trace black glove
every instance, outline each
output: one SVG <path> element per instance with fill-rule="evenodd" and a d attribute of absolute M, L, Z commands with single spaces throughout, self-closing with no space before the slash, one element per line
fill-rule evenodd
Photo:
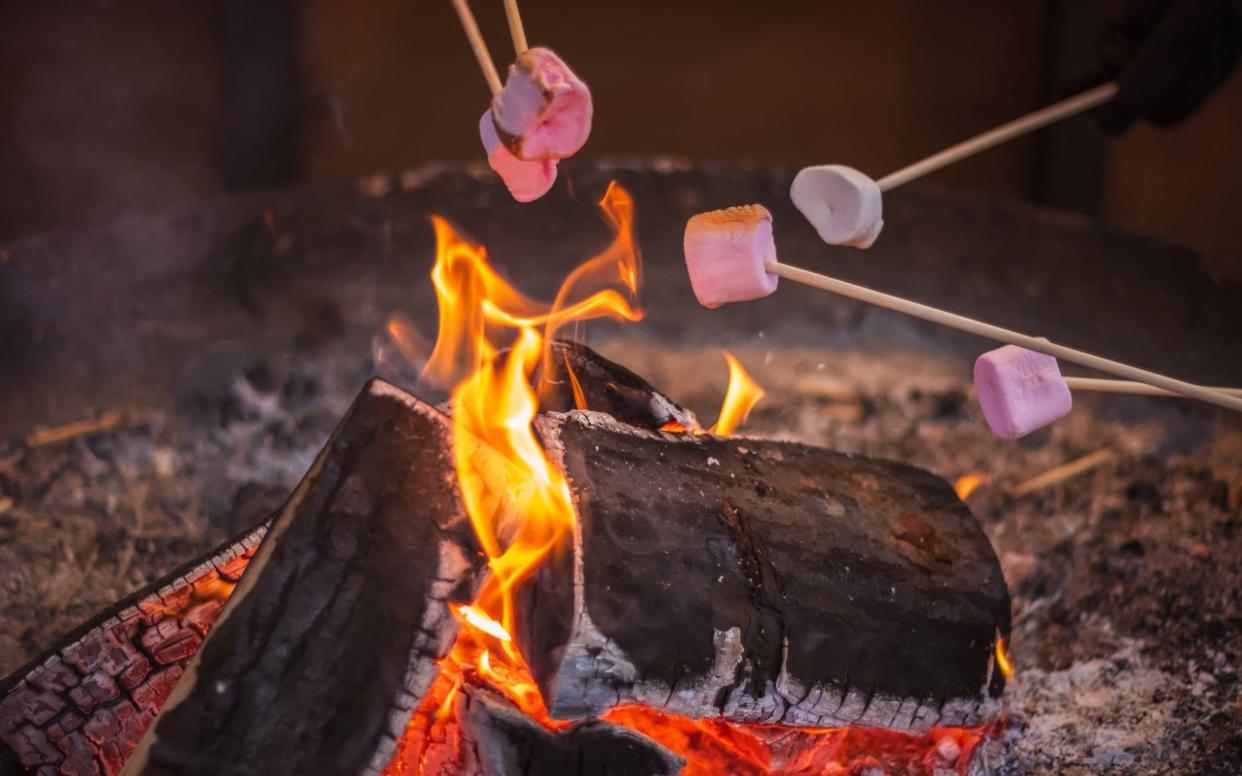
<path fill-rule="evenodd" d="M 1107 26 L 1100 39 L 1100 54 L 1106 77 L 1118 79 L 1120 89 L 1116 98 L 1095 110 L 1101 125 L 1110 135 L 1124 132 L 1140 117 L 1163 127 L 1176 123 L 1194 111 L 1227 78 L 1237 62 L 1242 48 L 1242 0 L 1126 0 L 1122 21 Z"/>

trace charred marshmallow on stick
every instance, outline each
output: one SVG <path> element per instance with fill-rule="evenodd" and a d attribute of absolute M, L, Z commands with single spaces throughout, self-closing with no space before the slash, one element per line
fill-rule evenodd
<path fill-rule="evenodd" d="M 748 205 L 698 214 L 689 219 L 685 230 L 683 245 L 687 268 L 695 295 L 700 303 L 712 309 L 726 303 L 756 299 L 768 296 L 777 289 L 778 278 L 765 269 L 765 262 L 777 260 L 771 213 L 761 205 Z"/>
<path fill-rule="evenodd" d="M 549 191 L 557 178 L 557 161 L 553 159 L 523 160 L 513 155 L 499 137 L 490 111 L 484 113 L 480 121 L 480 135 L 488 157 L 489 166 L 498 174 L 515 200 L 524 203 L 536 200 Z"/>
<path fill-rule="evenodd" d="M 510 67 L 504 88 L 493 98 L 491 111 L 500 139 L 516 158 L 527 160 L 563 159 L 573 155 L 585 144 L 591 130 L 593 107 L 590 91 L 584 82 L 575 75 L 560 57 L 547 48 L 535 47 L 522 52 Z"/>

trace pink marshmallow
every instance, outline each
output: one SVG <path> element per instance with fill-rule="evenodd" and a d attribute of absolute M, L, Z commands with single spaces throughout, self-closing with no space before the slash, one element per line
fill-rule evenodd
<path fill-rule="evenodd" d="M 587 140 L 591 130 L 593 106 L 590 90 L 553 51 L 537 46 L 523 52 L 510 68 L 504 88 L 493 99 L 492 112 L 500 137 L 512 153 L 520 159 L 529 160 L 566 158 L 580 150 Z"/>
<path fill-rule="evenodd" d="M 1012 345 L 1008 345 L 981 355 L 974 364 L 974 383 L 983 414 L 991 430 L 1001 439 L 1016 439 L 1053 422 L 1067 414 L 1072 406 L 1071 394 L 1060 372 L 1056 358 Z"/>
<path fill-rule="evenodd" d="M 694 216 L 687 222 L 683 244 L 686 263 L 694 292 L 700 304 L 713 309 L 725 303 L 751 300 L 767 296 L 777 289 L 778 277 L 767 272 L 764 262 L 776 260 L 771 214 L 761 205 L 748 205 L 703 213 Z"/>
<path fill-rule="evenodd" d="M 515 200 L 525 203 L 533 201 L 544 195 L 553 185 L 557 176 L 557 160 L 526 161 L 515 157 L 500 140 L 490 111 L 484 113 L 480 122 L 480 135 L 491 167 L 501 178 Z"/>

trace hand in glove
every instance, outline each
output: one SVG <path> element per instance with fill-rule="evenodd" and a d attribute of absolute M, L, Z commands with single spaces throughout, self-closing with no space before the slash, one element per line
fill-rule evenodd
<path fill-rule="evenodd" d="M 1172 125 L 1193 112 L 1231 73 L 1242 50 L 1242 0 L 1127 0 L 1122 21 L 1105 27 L 1100 43 L 1100 53 L 1106 75 L 1117 79 L 1121 87 L 1117 96 L 1096 110 L 1101 126 L 1110 134 L 1124 133 L 1139 117 L 1161 126 Z"/>

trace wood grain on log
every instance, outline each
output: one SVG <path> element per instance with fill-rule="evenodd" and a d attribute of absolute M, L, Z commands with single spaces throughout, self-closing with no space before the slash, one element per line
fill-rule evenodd
<path fill-rule="evenodd" d="M 997 714 L 1005 679 L 994 663 L 994 643 L 1010 631 L 1009 598 L 994 551 L 971 514 L 942 479 L 913 467 L 781 442 L 640 432 L 597 413 L 571 412 L 536 422 L 546 448 L 568 475 L 578 511 L 573 551 L 548 560 L 519 593 L 520 643 L 554 717 L 571 719 L 597 715 L 618 703 L 635 702 L 687 716 L 820 727 L 855 724 L 921 732 L 938 725 L 976 725 Z"/>
<path fill-rule="evenodd" d="M 438 669 L 435 661 L 444 655 L 458 631 L 448 603 L 469 603 L 477 591 L 484 563 L 457 489 L 448 419 L 427 405 L 385 383 L 373 380 L 356 402 L 278 518 L 213 630 L 124 771 L 128 774 L 370 774 L 383 769 Z"/>
<path fill-rule="evenodd" d="M 63 774 L 116 774 L 129 757 L 213 623 L 266 532 L 265 523 L 175 571 L 116 604 L 67 637 L 65 641 L 0 683 L 0 774 L 45 771 Z"/>

